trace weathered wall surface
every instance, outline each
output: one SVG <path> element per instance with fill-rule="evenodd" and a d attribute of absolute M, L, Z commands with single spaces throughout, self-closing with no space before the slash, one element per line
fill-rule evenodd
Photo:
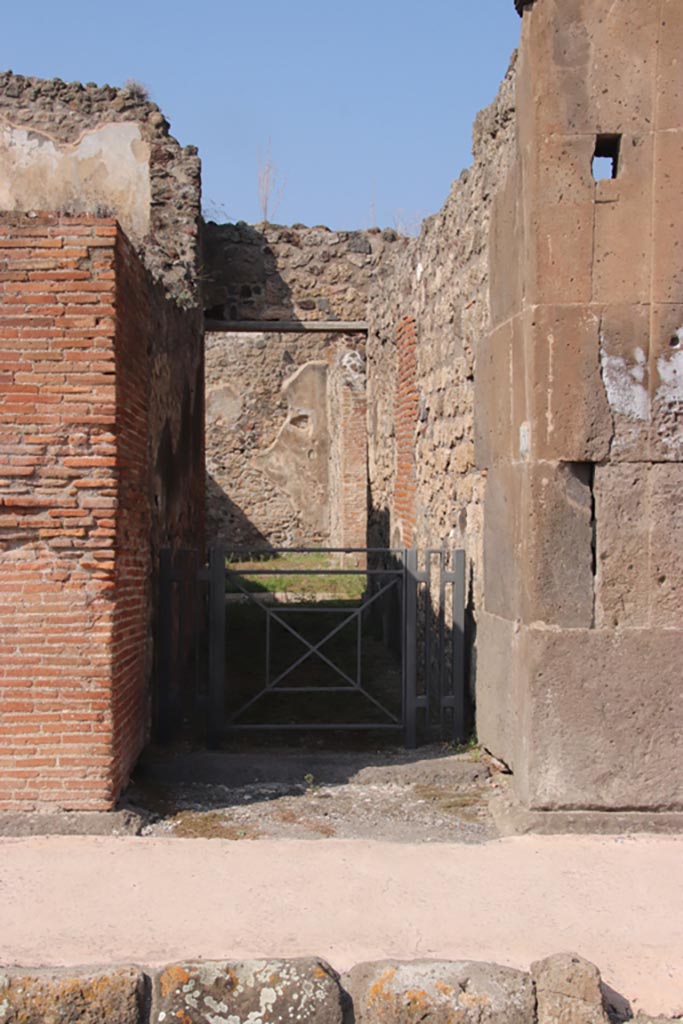
<path fill-rule="evenodd" d="M 387 251 L 401 242 L 394 231 L 373 229 L 367 231 L 335 232 L 323 226 L 310 228 L 303 225 L 288 227 L 266 224 L 252 226 L 242 222 L 237 224 L 206 224 L 203 234 L 203 281 L 204 304 L 210 319 L 231 321 L 256 320 L 366 320 L 370 276 L 374 263 Z"/>
<path fill-rule="evenodd" d="M 86 213 L 117 217 L 125 231 L 144 256 L 145 265 L 183 304 L 192 305 L 196 289 L 197 242 L 200 213 L 200 166 L 195 147 L 181 148 L 168 132 L 169 126 L 160 109 L 135 90 L 40 79 L 0 72 L 0 211 L 51 210 L 67 214 Z"/>
<path fill-rule="evenodd" d="M 265 334 L 217 333 L 207 335 L 206 362 L 207 404 L 207 511 L 209 534 L 228 544 L 252 546 L 329 543 L 346 546 L 364 546 L 366 530 L 365 340 L 363 334 Z M 393 231 L 337 232 L 324 228 L 234 225 L 214 225 L 206 225 L 203 242 L 205 308 L 211 321 L 328 320 L 365 321 L 371 276 L 383 252 L 403 244 Z"/>
<path fill-rule="evenodd" d="M 56 603 L 44 610 L 52 634 L 14 645 L 19 677 L 27 678 L 43 664 L 53 684 L 44 686 L 39 703 L 26 700 L 22 763 L 7 775 L 6 800 L 70 807 L 108 807 L 115 800 L 150 729 L 159 549 L 163 546 L 202 545 L 204 512 L 202 315 L 198 285 L 200 166 L 195 147 L 180 148 L 160 110 L 137 90 L 26 78 L 0 74 L 0 209 L 18 213 L 4 221 L 20 234 L 23 243 L 8 242 L 3 312 L 10 314 L 19 300 L 26 304 L 13 321 L 8 343 L 13 350 L 7 386 L 15 402 L 25 374 L 47 375 L 54 416 L 49 433 L 56 448 L 41 450 L 49 469 L 49 496 L 55 510 L 74 505 L 74 467 L 60 465 L 61 456 L 89 459 L 100 453 L 81 452 L 74 438 L 87 442 L 91 425 L 108 416 L 110 490 L 93 495 L 85 479 L 76 506 L 103 510 L 90 538 L 84 521 L 54 518 L 55 544 L 62 560 L 53 565 L 54 579 L 71 582 L 62 610 L 76 615 L 60 652 L 55 642 L 60 626 Z M 31 563 L 33 536 L 30 516 L 17 519 L 17 537 L 3 540 L 19 553 L 1 556 L 0 579 L 13 581 L 11 558 L 19 558 L 28 593 L 40 593 L 40 551 Z M 109 219 L 110 231 L 78 248 L 59 243 L 59 229 L 75 237 L 97 221 L 81 214 L 118 219 L 131 241 Z M 22 495 L 49 516 L 41 469 L 24 474 Z M 84 567 L 109 572 L 108 606 L 97 608 Z M 109 558 L 81 551 L 72 564 L 65 558 L 73 536 L 76 547 L 110 546 Z M 111 407 L 98 402 L 99 374 L 104 374 L 112 394 Z M 92 340 L 100 332 L 111 341 L 109 355 L 100 359 Z M 56 686 L 59 657 L 67 673 L 73 665 L 76 682 Z M 97 289 L 104 280 L 111 290 L 107 308 L 97 306 Z M 117 245 L 103 269 L 96 246 L 112 246 Z M 42 437 L 42 408 L 38 405 L 31 434 Z M 26 430 L 16 434 L 14 456 L 29 443 Z M 31 743 L 50 752 L 31 765 Z M 52 722 L 52 750 L 41 724 L 41 715 Z M 59 362 L 52 350 L 55 336 L 67 355 Z M 59 750 L 79 733 L 80 748 Z"/>
<path fill-rule="evenodd" d="M 683 493 L 683 402 L 681 353 L 683 281 L 678 243 L 683 229 L 678 184 L 683 166 L 683 128 L 680 111 L 683 71 L 674 43 L 683 29 L 683 12 L 676 2 L 622 3 L 540 0 L 524 13 L 517 91 L 518 139 L 516 160 L 496 201 L 491 237 L 491 330 L 476 368 L 476 462 L 486 472 L 484 612 L 480 618 L 478 691 L 480 737 L 513 765 L 519 796 L 534 808 L 680 808 L 683 713 L 680 659 L 683 525 L 678 511 Z M 593 156 L 613 154 L 612 177 L 594 181 Z"/>
<path fill-rule="evenodd" d="M 330 435 L 329 491 L 330 525 L 329 542 L 333 547 L 362 548 L 367 547 L 367 406 L 365 361 L 360 352 L 346 346 L 344 351 L 338 352 L 328 371 L 327 404 L 327 422 L 334 425 Z"/>
<path fill-rule="evenodd" d="M 474 165 L 456 184 L 442 211 L 425 223 L 421 236 L 404 251 L 383 259 L 370 307 L 369 369 L 371 522 L 376 542 L 465 545 L 469 555 L 476 634 L 477 723 L 480 740 L 513 766 L 518 795 L 533 808 L 675 809 L 681 806 L 682 672 L 673 652 L 681 646 L 681 500 L 683 285 L 676 245 L 682 229 L 676 183 L 681 161 L 681 66 L 673 43 L 683 24 L 676 4 L 538 1 L 524 6 L 521 53 L 494 103 L 475 126 Z M 614 154 L 614 177 L 594 181 L 593 156 Z"/>
<path fill-rule="evenodd" d="M 369 303 L 368 386 L 370 449 L 369 464 L 372 542 L 421 547 L 443 545 L 467 548 L 476 606 L 482 599 L 482 480 L 474 465 L 473 440 L 474 368 L 477 349 L 488 329 L 488 230 L 493 198 L 514 155 L 514 68 L 513 64 L 494 103 L 477 117 L 473 138 L 474 164 L 454 184 L 443 209 L 424 223 L 420 237 L 386 253 L 378 269 Z"/>
<path fill-rule="evenodd" d="M 206 341 L 206 415 L 207 535 L 228 545 L 254 547 L 323 543 L 345 536 L 345 495 L 335 482 L 339 474 L 365 476 L 365 407 L 352 388 L 341 416 L 343 385 L 335 382 L 350 359 L 363 370 L 363 346 L 360 335 L 208 333 Z M 365 498 L 359 510 L 348 510 L 348 516 L 364 513 Z"/>

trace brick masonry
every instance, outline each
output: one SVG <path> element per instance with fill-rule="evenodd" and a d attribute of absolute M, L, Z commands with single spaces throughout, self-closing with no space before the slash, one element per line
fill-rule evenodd
<path fill-rule="evenodd" d="M 419 406 L 419 396 L 417 386 L 417 330 L 414 316 L 405 316 L 397 328 L 396 341 L 398 360 L 394 413 L 394 425 L 396 440 L 396 459 L 394 501 L 395 523 L 399 534 L 391 537 L 392 547 L 412 547 L 415 540 L 417 487 L 416 480 L 415 445 Z"/>
<path fill-rule="evenodd" d="M 169 395 L 150 401 L 153 370 L 154 288 L 133 249 L 113 219 L 2 214 L 0 218 L 0 549 L 0 808 L 107 809 L 115 801 L 149 732 L 153 542 L 160 543 L 168 526 L 154 509 L 152 421 Z"/>

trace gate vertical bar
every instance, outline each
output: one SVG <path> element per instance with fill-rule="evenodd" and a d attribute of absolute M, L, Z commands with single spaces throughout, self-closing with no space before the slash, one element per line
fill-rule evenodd
<path fill-rule="evenodd" d="M 454 731 L 456 741 L 463 744 L 466 740 L 466 690 L 465 667 L 465 642 L 464 631 L 465 627 L 466 573 L 465 550 L 456 550 L 454 554 L 454 583 L 452 603 L 453 615 L 453 683 L 454 705 Z"/>
<path fill-rule="evenodd" d="M 409 749 L 414 749 L 417 745 L 417 585 L 418 554 L 415 549 L 407 549 L 404 553 L 404 566 L 405 600 L 404 604 L 405 670 L 405 746 Z"/>
<path fill-rule="evenodd" d="M 209 681 L 207 734 L 209 743 L 216 743 L 224 723 L 225 711 L 225 655 L 226 645 L 225 624 L 226 612 L 225 589 L 225 553 L 221 547 L 212 547 L 209 552 Z"/>
<path fill-rule="evenodd" d="M 172 663 L 171 650 L 173 632 L 172 615 L 172 553 L 168 548 L 160 551 L 159 570 L 159 644 L 157 694 L 157 729 L 159 742 L 168 741 L 171 731 L 172 685 L 171 667 Z"/>

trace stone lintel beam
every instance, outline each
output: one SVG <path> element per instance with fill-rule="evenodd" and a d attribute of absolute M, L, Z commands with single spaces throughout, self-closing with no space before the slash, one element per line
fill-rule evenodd
<path fill-rule="evenodd" d="M 303 333 L 311 332 L 330 333 L 334 332 L 343 333 L 367 333 L 369 324 L 365 321 L 261 321 L 232 321 L 210 320 L 206 319 L 205 324 L 205 331 L 212 332 L 233 333 L 237 332 L 266 333 L 280 332 Z"/>

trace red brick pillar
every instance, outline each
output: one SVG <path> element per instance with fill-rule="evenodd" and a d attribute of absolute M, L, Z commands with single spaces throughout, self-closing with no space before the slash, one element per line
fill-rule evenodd
<path fill-rule="evenodd" d="M 415 317 L 407 316 L 402 318 L 397 329 L 397 347 L 398 367 L 394 411 L 396 439 L 396 465 L 393 518 L 400 531 L 402 546 L 411 547 L 415 542 L 416 510 L 416 490 L 415 437 L 419 406 L 419 399 L 417 387 L 417 334 Z"/>
<path fill-rule="evenodd" d="M 145 404 L 148 385 L 145 347 L 120 325 L 122 309 L 134 293 L 118 295 L 119 264 L 138 261 L 113 219 L 0 216 L 0 809 L 105 809 L 112 806 L 144 739 L 144 711 L 148 569 L 148 514 L 142 496 L 147 473 Z"/>

